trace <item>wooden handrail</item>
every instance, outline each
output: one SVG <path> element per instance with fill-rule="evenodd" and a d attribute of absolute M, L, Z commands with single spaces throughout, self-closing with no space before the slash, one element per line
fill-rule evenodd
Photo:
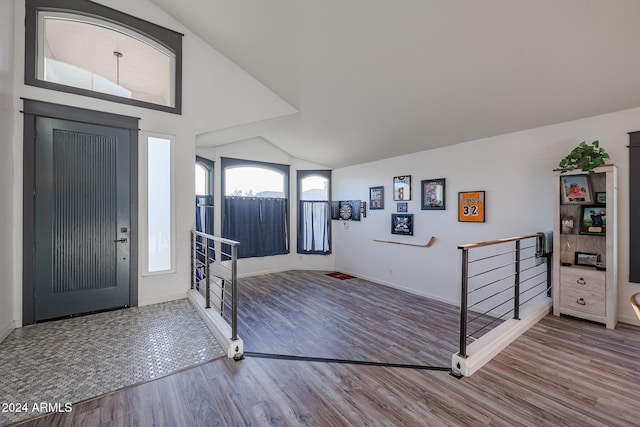
<path fill-rule="evenodd" d="M 480 242 L 471 244 L 459 245 L 458 249 L 466 250 L 481 247 L 515 241 L 531 238 L 537 237 L 542 234 L 540 233 L 530 235 L 520 236 L 494 240 L 492 241 Z"/>

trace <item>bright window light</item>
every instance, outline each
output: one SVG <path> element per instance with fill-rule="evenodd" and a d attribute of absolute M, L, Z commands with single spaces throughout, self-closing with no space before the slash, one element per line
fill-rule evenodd
<path fill-rule="evenodd" d="M 148 137 L 147 192 L 148 261 L 148 272 L 157 272 L 173 270 L 173 219 L 172 215 L 173 209 L 173 190 L 172 179 L 173 175 L 172 160 L 172 143 L 171 139 L 156 137 Z"/>

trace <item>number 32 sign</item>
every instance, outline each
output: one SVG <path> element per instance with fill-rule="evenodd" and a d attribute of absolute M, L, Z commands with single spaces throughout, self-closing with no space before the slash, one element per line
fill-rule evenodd
<path fill-rule="evenodd" d="M 485 222 L 485 191 L 474 191 L 470 192 L 458 192 L 458 220 L 461 222 Z"/>

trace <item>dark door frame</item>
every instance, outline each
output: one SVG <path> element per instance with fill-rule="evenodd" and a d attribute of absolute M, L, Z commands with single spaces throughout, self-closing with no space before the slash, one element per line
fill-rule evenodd
<path fill-rule="evenodd" d="M 45 117 L 128 129 L 130 133 L 130 208 L 131 212 L 130 235 L 130 292 L 129 296 L 130 306 L 138 306 L 138 150 L 138 118 L 73 107 L 28 99 L 23 99 L 24 126 L 23 135 L 23 232 L 23 326 L 35 323 L 35 255 L 35 146 L 36 116 Z"/>

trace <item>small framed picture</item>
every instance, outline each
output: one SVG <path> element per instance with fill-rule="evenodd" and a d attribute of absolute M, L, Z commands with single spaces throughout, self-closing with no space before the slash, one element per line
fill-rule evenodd
<path fill-rule="evenodd" d="M 369 192 L 370 190 L 370 195 L 369 210 L 380 210 L 384 209 L 384 186 L 378 186 L 374 187 L 370 187 Z"/>
<path fill-rule="evenodd" d="M 561 199 L 563 204 L 589 204 L 593 202 L 592 192 L 588 175 L 572 175 L 568 176 L 560 176 L 561 184 Z"/>
<path fill-rule="evenodd" d="M 413 235 L 413 214 L 392 214 L 391 221 L 391 234 L 408 235 Z"/>
<path fill-rule="evenodd" d="M 584 205 L 581 209 L 580 223 L 579 234 L 606 235 L 606 207 L 599 205 Z"/>
<path fill-rule="evenodd" d="M 575 265 L 580 265 L 584 266 L 597 267 L 600 261 L 600 255 L 595 253 L 591 253 L 575 252 Z"/>
<path fill-rule="evenodd" d="M 406 202 L 399 202 L 401 203 L 397 203 L 397 212 L 408 212 L 408 203 Z"/>
<path fill-rule="evenodd" d="M 606 192 L 596 192 L 595 195 L 595 202 L 601 204 L 606 204 Z"/>
<path fill-rule="evenodd" d="M 421 197 L 422 203 L 421 210 L 445 210 L 445 178 L 426 180 L 421 181 Z"/>
<path fill-rule="evenodd" d="M 400 176 L 394 177 L 393 181 L 394 201 L 407 201 L 411 200 L 411 175 L 407 176 Z"/>
<path fill-rule="evenodd" d="M 570 216 L 566 216 L 568 217 L 562 217 L 561 220 L 561 234 L 571 234 L 573 233 L 574 225 L 574 217 Z"/>
<path fill-rule="evenodd" d="M 473 191 L 469 192 L 458 192 L 458 222 L 485 222 L 485 191 Z"/>

